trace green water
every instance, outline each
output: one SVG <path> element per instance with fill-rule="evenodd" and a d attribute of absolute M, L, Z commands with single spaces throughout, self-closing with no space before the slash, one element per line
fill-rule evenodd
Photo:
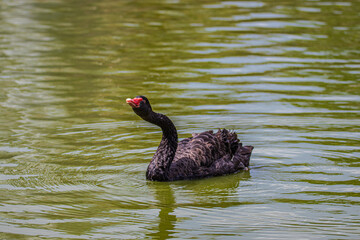
<path fill-rule="evenodd" d="M 360 233 L 360 82 L 360 2 L 347 0 L 219 1 L 210 0 L 200 1 L 177 0 L 147 1 L 1 0 L 0 8 L 0 239 L 263 239 L 359 239 Z M 180 138 L 188 137 L 191 133 L 220 128 L 234 129 L 245 144 L 255 146 L 250 171 L 216 178 L 168 183 L 149 182 L 145 178 L 146 167 L 161 138 L 160 129 L 141 120 L 125 103 L 125 99 L 141 94 L 149 98 L 155 111 L 165 113 L 173 119 L 178 129 Z"/>

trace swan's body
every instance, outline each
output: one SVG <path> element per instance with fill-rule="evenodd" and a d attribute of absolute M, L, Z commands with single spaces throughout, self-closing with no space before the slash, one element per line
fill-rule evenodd
<path fill-rule="evenodd" d="M 235 132 L 231 132 L 225 129 L 220 130 L 216 133 L 208 131 L 199 134 L 195 134 L 191 137 L 178 142 L 177 131 L 171 120 L 166 116 L 162 114 L 153 112 L 147 98 L 143 96 L 139 96 L 133 99 L 127 99 L 127 103 L 132 107 L 135 113 L 145 120 L 161 127 L 163 134 L 161 142 L 148 167 L 146 174 L 147 180 L 162 181 L 169 181 L 217 176 L 233 173 L 242 170 L 247 170 L 249 165 L 250 158 L 253 146 L 242 146 Z"/>

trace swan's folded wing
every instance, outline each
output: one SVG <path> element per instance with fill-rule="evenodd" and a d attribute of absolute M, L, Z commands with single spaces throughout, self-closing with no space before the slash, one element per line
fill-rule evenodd
<path fill-rule="evenodd" d="M 207 131 L 199 134 L 193 135 L 195 137 L 185 139 L 179 142 L 177 150 L 175 155 L 174 162 L 178 161 L 180 159 L 191 159 L 198 167 L 203 166 L 208 166 L 212 165 L 215 161 L 227 155 L 232 156 L 236 149 L 233 149 L 234 142 L 237 145 L 239 141 L 236 136 L 236 134 L 223 129 L 214 134 L 213 131 Z M 230 156 L 229 160 L 232 158 Z"/>

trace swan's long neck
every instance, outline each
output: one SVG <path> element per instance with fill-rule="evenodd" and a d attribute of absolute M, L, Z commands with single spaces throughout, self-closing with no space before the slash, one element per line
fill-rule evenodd
<path fill-rule="evenodd" d="M 164 181 L 169 180 L 168 172 L 171 164 L 173 160 L 177 149 L 178 141 L 177 131 L 172 121 L 166 116 L 162 114 L 153 112 L 148 119 L 147 117 L 145 120 L 158 126 L 162 128 L 162 138 L 157 150 L 152 159 L 147 170 L 147 178 L 151 180 Z"/>

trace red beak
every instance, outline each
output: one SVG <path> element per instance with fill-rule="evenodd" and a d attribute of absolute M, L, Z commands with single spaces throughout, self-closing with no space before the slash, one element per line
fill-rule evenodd
<path fill-rule="evenodd" d="M 132 98 L 127 98 L 126 101 L 130 106 L 134 108 L 138 108 L 140 104 L 143 100 L 142 98 L 136 98 L 130 99 Z"/>

